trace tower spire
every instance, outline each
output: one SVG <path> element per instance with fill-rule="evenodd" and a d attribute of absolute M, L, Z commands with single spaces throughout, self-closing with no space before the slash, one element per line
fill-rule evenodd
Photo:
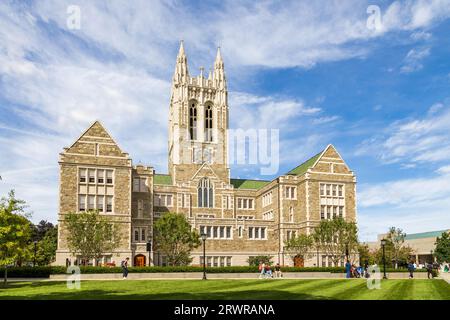
<path fill-rule="evenodd" d="M 177 57 L 175 70 L 174 74 L 173 81 L 178 83 L 181 82 L 187 82 L 187 80 L 189 76 L 187 63 L 187 59 L 184 48 L 184 41 L 182 40 L 181 39 L 180 44 L 179 51 Z"/>
<path fill-rule="evenodd" d="M 226 81 L 224 69 L 224 64 L 221 53 L 220 47 L 218 47 L 217 50 L 216 58 L 214 64 L 214 69 L 213 78 L 219 88 L 226 88 Z"/>

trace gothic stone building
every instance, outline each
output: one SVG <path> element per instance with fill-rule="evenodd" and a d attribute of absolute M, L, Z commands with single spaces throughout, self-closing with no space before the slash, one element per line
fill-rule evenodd
<path fill-rule="evenodd" d="M 330 145 L 314 156 L 290 171 L 270 181 L 231 178 L 228 160 L 228 110 L 227 87 L 222 58 L 219 50 L 212 70 L 207 78 L 201 73 L 196 78 L 189 75 L 186 56 L 181 42 L 173 79 L 169 111 L 168 174 L 156 173 L 151 166 L 134 165 L 128 154 L 124 152 L 97 120 L 69 147 L 60 154 L 60 180 L 59 231 L 56 264 L 65 265 L 67 257 L 73 262 L 80 259 L 69 252 L 65 239 L 64 217 L 66 213 L 96 209 L 111 220 L 121 233 L 121 244 L 114 252 L 106 253 L 100 261 L 88 262 L 93 264 L 118 263 L 128 256 L 134 266 L 165 264 L 165 257 L 158 251 L 146 252 L 146 242 L 152 240 L 153 222 L 167 212 L 183 213 L 194 229 L 207 234 L 206 249 L 207 254 L 206 263 L 211 266 L 248 265 L 249 256 L 270 255 L 281 265 L 330 266 L 331 260 L 320 253 L 305 260 L 295 259 L 284 253 L 284 242 L 291 237 L 303 233 L 310 234 L 319 220 L 339 216 L 352 221 L 356 221 L 356 178 L 334 147 Z M 192 252 L 194 266 L 203 263 L 202 250 L 201 247 Z"/>

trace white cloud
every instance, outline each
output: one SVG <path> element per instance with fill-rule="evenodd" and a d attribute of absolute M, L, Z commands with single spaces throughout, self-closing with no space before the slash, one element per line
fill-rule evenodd
<path fill-rule="evenodd" d="M 411 49 L 407 54 L 403 61 L 403 64 L 400 69 L 400 72 L 405 73 L 409 73 L 421 70 L 423 67 L 422 60 L 428 56 L 429 56 L 430 52 L 430 48 L 421 48 L 417 49 Z"/>
<path fill-rule="evenodd" d="M 382 133 L 363 142 L 356 151 L 356 155 L 361 155 L 365 154 L 374 156 L 386 163 L 430 163 L 444 161 L 450 161 L 450 137 L 448 133 L 448 128 L 450 128 L 450 108 L 447 106 L 442 106 L 438 103 L 433 105 L 429 110 L 427 114 L 421 118 L 403 120 L 395 122 L 389 126 Z"/>

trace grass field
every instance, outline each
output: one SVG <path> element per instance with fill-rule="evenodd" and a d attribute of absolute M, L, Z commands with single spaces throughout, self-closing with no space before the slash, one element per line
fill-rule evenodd
<path fill-rule="evenodd" d="M 0 286 L 0 299 L 170 299 L 234 299 L 238 300 L 259 299 L 382 299 L 390 300 L 423 299 L 450 300 L 450 285 L 442 280 L 423 280 L 419 279 L 411 280 L 385 280 L 381 282 L 381 289 L 368 290 L 364 280 L 358 279 L 347 280 L 343 279 L 333 279 L 331 280 L 209 280 L 205 281 L 197 280 L 148 280 L 82 281 L 80 290 L 68 289 L 65 282 L 42 281 L 38 282 L 17 282 L 9 283 L 7 287 Z"/>

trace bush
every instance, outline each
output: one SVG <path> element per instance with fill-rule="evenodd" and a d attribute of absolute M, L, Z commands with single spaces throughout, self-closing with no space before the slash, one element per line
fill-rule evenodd
<path fill-rule="evenodd" d="M 8 267 L 8 277 L 15 278 L 47 278 L 52 274 L 66 274 L 66 267 L 62 266 L 38 266 L 36 267 Z M 144 273 L 189 272 L 203 272 L 203 267 L 199 266 L 179 266 L 173 267 L 169 266 L 165 267 L 157 266 L 152 267 L 129 267 L 129 273 Z M 257 266 L 232 266 L 230 267 L 210 267 L 206 268 L 207 273 L 258 273 L 259 271 Z M 343 273 L 345 272 L 345 268 L 341 267 L 283 267 L 280 269 L 284 272 L 320 272 Z M 81 275 L 82 274 L 122 273 L 122 269 L 119 267 L 108 267 L 80 266 Z M 386 272 L 390 273 L 395 272 L 407 272 L 407 269 L 395 269 L 387 268 Z M 4 268 L 0 268 L 0 278 L 4 273 Z M 426 269 L 419 269 L 415 272 L 426 272 Z M 382 266 L 379 271 L 383 272 Z"/>

